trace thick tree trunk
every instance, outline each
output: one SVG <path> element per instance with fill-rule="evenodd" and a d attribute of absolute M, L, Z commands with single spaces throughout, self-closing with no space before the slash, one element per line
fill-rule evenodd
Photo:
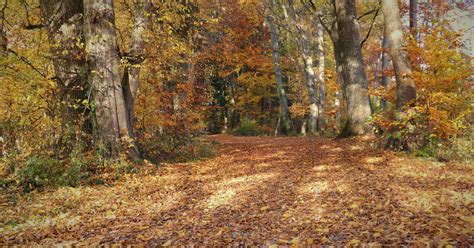
<path fill-rule="evenodd" d="M 122 151 L 122 145 L 129 145 L 121 143 L 123 138 L 131 136 L 130 128 L 128 125 L 128 119 L 119 72 L 119 60 L 116 41 L 116 35 L 115 18 L 113 0 L 105 0 L 101 1 L 89 0 L 84 0 L 85 16 L 85 37 L 88 60 L 91 70 L 90 81 L 92 85 L 95 106 L 96 128 L 98 137 L 104 146 L 110 157 L 117 158 Z"/>
<path fill-rule="evenodd" d="M 53 66 L 55 74 L 55 79 L 60 89 L 60 94 L 61 98 L 58 101 L 61 107 L 62 133 L 59 145 L 65 147 L 65 142 L 72 142 L 74 146 L 74 138 L 70 135 L 75 135 L 76 131 L 74 127 L 82 129 L 82 132 L 90 133 L 91 129 L 90 119 L 86 116 L 88 113 L 88 108 L 83 103 L 87 99 L 87 92 L 89 88 L 87 77 L 88 73 L 87 63 L 84 58 L 84 48 L 78 45 L 84 42 L 83 31 L 83 16 L 84 10 L 82 1 L 68 0 L 61 1 L 47 0 L 41 0 L 40 5 L 43 22 L 47 30 L 50 47 L 50 52 L 53 59 Z"/>
<path fill-rule="evenodd" d="M 279 98 L 280 107 L 281 127 L 283 133 L 287 134 L 292 132 L 293 127 L 292 123 L 290 119 L 290 115 L 288 103 L 283 83 L 281 68 L 279 62 L 279 42 L 278 31 L 273 21 L 273 17 L 267 15 L 266 19 L 271 33 L 271 41 L 273 50 L 272 55 L 274 67 L 274 71 L 276 80 L 277 87 L 277 91 Z"/>
<path fill-rule="evenodd" d="M 408 59 L 406 50 L 404 47 L 404 35 L 401 28 L 401 22 L 398 3 L 396 0 L 382 0 L 382 7 L 384 15 L 384 19 L 385 31 L 388 41 L 391 58 L 393 63 L 397 86 L 397 108 L 402 109 L 407 104 L 412 103 L 416 98 L 416 88 L 415 83 L 412 77 L 412 71 Z"/>
<path fill-rule="evenodd" d="M 368 91 L 368 82 L 360 44 L 359 29 L 356 18 L 355 0 L 334 0 L 336 14 L 338 37 L 337 45 L 335 45 L 336 53 L 336 60 L 340 59 L 342 66 L 342 76 L 343 82 L 342 89 L 347 111 L 346 115 L 346 120 L 342 131 L 339 137 L 344 137 L 363 134 L 370 132 L 370 127 L 367 122 L 371 113 L 370 109 Z"/>

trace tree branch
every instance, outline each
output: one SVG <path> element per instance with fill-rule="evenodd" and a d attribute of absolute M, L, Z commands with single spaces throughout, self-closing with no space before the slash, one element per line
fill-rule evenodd
<path fill-rule="evenodd" d="M 319 13 L 317 16 L 319 21 L 328 34 L 332 40 L 334 40 L 333 37 L 334 39 L 332 32 L 332 30 L 327 27 L 327 26 L 322 19 L 321 15 Z"/>
<path fill-rule="evenodd" d="M 20 55 L 15 51 L 11 49 L 8 49 L 7 51 L 13 54 L 17 57 L 23 62 L 33 69 L 36 72 L 44 78 L 47 78 L 47 75 L 39 69 L 32 64 L 26 57 Z"/>
<path fill-rule="evenodd" d="M 363 14 L 358 17 L 357 16 L 357 20 L 359 20 L 366 16 L 371 14 L 375 12 L 378 12 L 379 11 L 381 7 L 380 6 L 378 7 L 373 9 Z"/>
<path fill-rule="evenodd" d="M 375 14 L 373 17 L 370 28 L 369 29 L 364 39 L 361 43 L 360 46 L 362 48 L 364 44 L 367 40 L 369 37 L 374 25 L 376 19 L 380 10 L 380 7 L 376 9 Z"/>
<path fill-rule="evenodd" d="M 45 25 L 43 24 L 33 24 L 29 23 L 27 24 L 23 24 L 22 26 L 23 28 L 28 30 L 39 29 L 45 27 Z"/>

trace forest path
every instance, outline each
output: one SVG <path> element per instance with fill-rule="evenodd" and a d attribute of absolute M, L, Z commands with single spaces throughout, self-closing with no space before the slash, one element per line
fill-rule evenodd
<path fill-rule="evenodd" d="M 196 162 L 168 165 L 149 175 L 133 175 L 112 186 L 100 186 L 77 188 L 64 188 L 51 192 L 35 193 L 24 199 L 20 199 L 15 207 L 6 207 L 0 228 L 0 243 L 33 244 L 37 242 L 43 245 L 58 244 L 143 244 L 152 246 L 189 245 L 222 246 L 226 244 L 266 245 L 351 244 L 393 245 L 417 243 L 422 246 L 427 243 L 466 246 L 474 244 L 473 195 L 473 171 L 470 165 L 448 164 L 410 158 L 371 148 L 369 140 L 356 139 L 336 140 L 320 138 L 282 137 L 236 137 L 225 135 L 217 135 L 208 137 L 220 143 L 219 153 L 213 158 Z"/>

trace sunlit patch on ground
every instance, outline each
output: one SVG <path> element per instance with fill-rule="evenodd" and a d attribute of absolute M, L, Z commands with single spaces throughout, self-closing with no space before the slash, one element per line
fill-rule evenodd
<path fill-rule="evenodd" d="M 274 173 L 266 173 L 264 174 L 259 174 L 248 176 L 243 176 L 226 180 L 218 183 L 216 192 L 212 194 L 208 201 L 208 208 L 215 208 L 227 204 L 235 203 L 240 199 L 235 199 L 235 196 L 239 193 L 244 192 L 254 187 L 263 181 L 269 180 L 277 175 Z"/>
<path fill-rule="evenodd" d="M 308 194 L 310 193 L 318 195 L 328 189 L 328 183 L 324 181 L 318 181 L 316 182 L 309 183 L 300 188 L 300 193 L 304 194 Z"/>
<path fill-rule="evenodd" d="M 352 151 L 360 151 L 364 150 L 364 147 L 360 145 L 353 145 L 348 148 Z"/>
<path fill-rule="evenodd" d="M 413 211 L 420 212 L 418 211 L 428 212 L 432 212 L 434 208 L 439 208 L 442 202 L 446 202 L 446 195 L 441 195 L 436 192 L 431 191 L 417 190 L 412 188 L 408 188 L 403 190 L 403 194 L 400 196 L 399 201 L 401 205 L 408 208 Z"/>
<path fill-rule="evenodd" d="M 385 159 L 382 157 L 366 157 L 364 160 L 365 163 L 371 164 L 375 164 L 382 163 Z"/>
<path fill-rule="evenodd" d="M 321 165 L 314 166 L 313 169 L 314 171 L 319 172 L 329 172 L 334 171 L 332 172 L 339 170 L 341 167 L 341 165 L 333 164 L 319 164 Z"/>

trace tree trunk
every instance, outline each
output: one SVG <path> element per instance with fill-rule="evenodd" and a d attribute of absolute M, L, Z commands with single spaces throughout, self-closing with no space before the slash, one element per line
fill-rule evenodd
<path fill-rule="evenodd" d="M 318 119 L 318 130 L 322 130 L 325 124 L 324 114 L 325 86 L 325 65 L 324 42 L 324 33 L 322 25 L 318 21 L 317 28 L 317 42 L 316 55 L 318 59 L 317 68 L 317 79 L 319 86 L 319 104 L 318 111 L 319 109 Z"/>
<path fill-rule="evenodd" d="M 343 85 L 342 89 L 347 111 L 347 119 L 341 132 L 340 137 L 345 137 L 363 134 L 370 132 L 370 127 L 367 122 L 367 120 L 371 114 L 370 109 L 368 91 L 368 82 L 360 44 L 359 29 L 356 18 L 355 0 L 334 0 L 336 15 L 338 38 L 337 47 L 335 45 L 336 53 L 339 54 L 342 66 L 342 73 Z"/>
<path fill-rule="evenodd" d="M 382 8 L 384 15 L 384 19 L 385 31 L 388 41 L 391 58 L 393 63 L 397 86 L 397 107 L 400 111 L 406 104 L 412 103 L 416 98 L 416 88 L 415 83 L 412 77 L 412 71 L 408 59 L 406 50 L 404 47 L 404 35 L 401 28 L 401 22 L 398 3 L 396 0 L 382 0 Z"/>
<path fill-rule="evenodd" d="M 64 148 L 65 142 L 72 142 L 73 146 L 75 137 L 70 136 L 76 134 L 74 127 L 82 129 L 82 131 L 87 133 L 91 132 L 91 127 L 90 119 L 86 116 L 88 113 L 88 109 L 84 102 L 88 100 L 87 93 L 89 87 L 87 78 L 88 72 L 87 64 L 84 58 L 84 48 L 78 45 L 84 42 L 83 31 L 83 17 L 84 9 L 81 1 L 69 0 L 60 1 L 50 0 L 41 0 L 40 5 L 43 22 L 47 30 L 56 82 L 57 82 L 60 90 L 60 99 L 58 99 L 61 108 L 62 134 L 58 144 Z"/>
<path fill-rule="evenodd" d="M 314 68 L 313 60 L 313 56 L 311 55 L 310 42 L 308 38 L 308 28 L 306 28 L 304 24 L 294 10 L 293 1 L 289 0 L 288 5 L 290 28 L 296 36 L 296 42 L 299 48 L 300 53 L 303 60 L 303 70 L 306 75 L 306 86 L 310 102 L 309 131 L 311 133 L 316 133 L 319 131 L 318 127 L 319 115 L 320 111 L 319 109 L 320 105 L 318 95 L 318 87 L 319 85 Z M 283 7 L 286 8 L 285 4 Z"/>
<path fill-rule="evenodd" d="M 381 84 L 384 88 L 386 92 L 388 89 L 388 77 L 386 71 L 388 69 L 388 65 L 389 63 L 387 54 L 388 48 L 388 40 L 385 34 L 382 41 L 382 46 L 383 50 L 382 55 L 382 69 L 381 67 L 382 73 L 382 77 Z M 387 105 L 387 101 L 385 97 L 384 96 L 381 100 L 381 103 L 384 110 L 386 109 Z"/>
<path fill-rule="evenodd" d="M 376 65 L 374 73 L 374 91 L 377 91 L 379 87 L 380 79 L 380 74 L 382 66 L 382 62 L 384 51 L 382 50 L 379 54 L 378 58 L 377 59 Z M 379 97 L 376 94 L 373 98 L 374 107 L 378 108 L 380 105 Z M 380 45 L 382 49 L 383 47 L 383 43 L 384 37 L 380 38 Z"/>
<path fill-rule="evenodd" d="M 128 124 L 128 119 L 119 72 L 119 60 L 116 41 L 116 33 L 115 18 L 113 0 L 105 0 L 101 1 L 89 0 L 84 0 L 85 15 L 85 36 L 88 61 L 91 69 L 90 81 L 92 86 L 92 91 L 94 98 L 96 123 L 96 130 L 99 141 L 105 146 L 106 155 L 116 159 L 122 151 L 122 145 L 130 145 L 128 144 L 122 144 L 123 138 L 132 136 Z"/>
<path fill-rule="evenodd" d="M 279 42 L 278 31 L 273 21 L 273 17 L 267 15 L 266 19 L 271 33 L 271 41 L 273 50 L 272 55 L 274 67 L 275 79 L 276 77 L 277 90 L 279 98 L 280 107 L 281 125 L 282 132 L 286 134 L 291 133 L 293 128 L 291 123 L 288 102 L 285 91 L 283 83 L 282 74 L 279 62 Z"/>
<path fill-rule="evenodd" d="M 8 1 L 5 1 L 3 5 L 2 7 L 1 5 L 0 18 L 0 57 L 6 56 L 7 52 L 8 42 L 6 35 L 6 30 L 5 26 L 6 22 L 5 11 L 8 5 Z"/>
<path fill-rule="evenodd" d="M 417 16 L 418 0 L 410 0 L 409 3 L 409 25 L 411 33 L 414 39 L 417 40 Z"/>
<path fill-rule="evenodd" d="M 133 135 L 133 129 L 135 120 L 134 111 L 135 101 L 139 86 L 140 70 L 141 69 L 140 65 L 144 60 L 143 51 L 144 53 L 144 32 L 145 32 L 148 20 L 147 13 L 151 6 L 150 0 L 139 0 L 134 2 L 133 25 L 131 36 L 131 42 L 128 57 L 128 64 L 124 70 L 124 75 L 122 81 L 122 85 L 125 103 L 128 119 L 127 119 L 131 134 Z"/>

